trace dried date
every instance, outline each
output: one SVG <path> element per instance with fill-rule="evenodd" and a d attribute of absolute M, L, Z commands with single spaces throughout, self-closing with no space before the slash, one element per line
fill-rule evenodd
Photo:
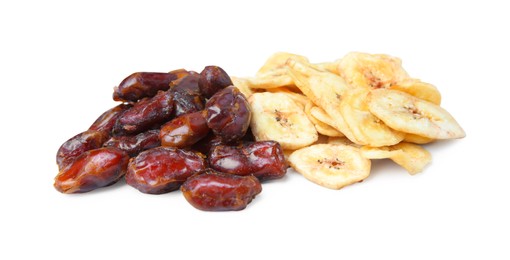
<path fill-rule="evenodd" d="M 207 125 L 204 117 L 202 111 L 196 112 L 182 115 L 168 122 L 161 127 L 160 134 L 161 144 L 164 146 L 169 146 L 181 148 L 192 145 L 207 135 L 209 129 Z"/>
<path fill-rule="evenodd" d="M 133 157 L 145 150 L 159 146 L 161 144 L 159 136 L 160 130 L 150 130 L 136 135 L 130 136 L 116 136 L 112 137 L 107 141 L 104 144 L 105 147 L 113 147 L 118 148 L 128 153 L 130 157 Z"/>
<path fill-rule="evenodd" d="M 245 135 L 248 129 L 251 117 L 251 111 L 248 102 L 243 94 L 235 87 L 231 86 L 220 91 L 213 95 L 206 103 L 206 116 L 207 124 L 215 134 L 219 136 L 226 142 L 230 142 L 238 140 Z"/>
<path fill-rule="evenodd" d="M 128 169 L 126 176 L 126 183 L 144 193 L 153 194 L 160 194 L 169 192 L 178 189 L 183 182 L 189 177 L 196 173 L 206 169 L 206 163 L 204 159 L 196 153 L 172 147 L 157 147 L 143 152 L 129 162 Z"/>
<path fill-rule="evenodd" d="M 175 82 L 175 84 L 169 91 L 173 94 L 174 98 L 174 111 L 173 116 L 176 117 L 186 114 L 195 112 L 203 110 L 205 101 L 200 90 L 198 82 L 201 75 L 193 73 Z"/>
<path fill-rule="evenodd" d="M 56 156 L 56 161 L 59 169 L 61 169 L 83 153 L 93 149 L 100 148 L 103 144 L 108 138 L 108 135 L 101 131 L 89 130 L 78 134 L 64 142 L 59 149 Z"/>
<path fill-rule="evenodd" d="M 149 129 L 155 125 L 160 124 L 168 120 L 172 117 L 173 106 L 174 102 L 173 95 L 169 92 L 160 91 L 155 97 L 143 99 L 136 103 L 119 116 L 114 127 L 113 132 L 114 135 L 129 135 L 141 133 Z"/>
<path fill-rule="evenodd" d="M 152 97 L 157 94 L 158 91 L 165 91 L 169 89 L 172 82 L 189 75 L 189 72 L 183 69 L 179 69 L 167 73 L 145 72 L 138 72 L 132 74 L 126 78 L 116 87 L 114 89 L 113 99 L 117 101 L 126 101 L 135 102 L 146 97 Z"/>
<path fill-rule="evenodd" d="M 87 151 L 78 156 L 74 161 L 63 168 L 55 178 L 54 188 L 63 193 L 81 193 L 90 191 L 99 188 L 111 185 L 116 182 L 125 174 L 129 158 L 128 154 L 125 152 L 116 148 L 101 148 Z"/>
<path fill-rule="evenodd" d="M 118 117 L 126 110 L 131 107 L 131 105 L 125 104 L 121 104 L 119 105 L 114 107 L 106 111 L 99 117 L 96 120 L 89 128 L 89 130 L 93 130 L 100 131 L 104 132 L 110 135 Z"/>
<path fill-rule="evenodd" d="M 206 66 L 200 74 L 199 85 L 202 94 L 205 98 L 209 98 L 213 96 L 217 92 L 225 87 L 232 86 L 233 84 L 229 76 L 221 67 L 215 66 Z"/>
<path fill-rule="evenodd" d="M 208 159 L 210 167 L 218 171 L 238 175 L 253 175 L 262 181 L 281 178 L 285 175 L 287 167 L 283 153 L 283 151 L 279 143 L 274 141 L 260 141 L 262 142 L 244 143 L 238 146 L 232 146 L 220 145 L 213 148 L 210 153 Z"/>
<path fill-rule="evenodd" d="M 240 176 L 210 171 L 190 177 L 181 187 L 181 191 L 188 202 L 195 208 L 206 211 L 234 211 L 244 209 L 262 190 L 260 182 L 253 176 Z"/>

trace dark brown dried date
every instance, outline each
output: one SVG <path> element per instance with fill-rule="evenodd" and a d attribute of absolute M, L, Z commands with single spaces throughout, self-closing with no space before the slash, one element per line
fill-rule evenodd
<path fill-rule="evenodd" d="M 103 144 L 108 138 L 108 135 L 104 132 L 92 130 L 89 130 L 76 135 L 68 140 L 62 144 L 57 153 L 56 158 L 57 166 L 61 169 L 83 153 L 93 149 L 100 148 Z"/>
<path fill-rule="evenodd" d="M 216 146 L 219 145 L 228 145 L 228 143 L 226 143 L 220 138 L 222 137 L 216 136 L 213 132 L 209 132 L 209 134 L 190 147 L 194 150 L 202 153 L 203 154 L 208 155 L 211 149 Z M 230 145 L 237 145 L 237 142 L 235 142 Z"/>
<path fill-rule="evenodd" d="M 126 182 L 143 193 L 156 194 L 160 194 L 169 192 L 178 189 L 183 182 L 189 177 L 196 173 L 200 172 L 206 168 L 206 162 L 201 156 L 191 151 L 187 151 L 172 147 L 157 147 L 143 152 L 129 162 L 128 169 L 126 176 Z"/>
<path fill-rule="evenodd" d="M 101 148 L 88 151 L 83 153 L 72 162 L 64 167 L 55 178 L 54 188 L 63 193 L 81 193 L 90 191 L 99 188 L 111 185 L 116 182 L 125 174 L 129 158 L 128 154 L 121 150 L 109 147 L 110 148 Z"/>
<path fill-rule="evenodd" d="M 236 146 L 232 146 L 220 145 L 213 148 L 210 153 L 208 159 L 210 167 L 218 171 L 238 175 L 253 175 L 262 181 L 281 178 L 285 175 L 287 167 L 283 153 L 283 151 L 279 143 L 274 141 L 260 141 L 262 142 L 246 143 Z"/>
<path fill-rule="evenodd" d="M 206 66 L 200 74 L 199 86 L 203 96 L 206 98 L 212 97 L 215 93 L 224 88 L 233 85 L 233 84 L 229 76 L 221 67 L 215 66 Z"/>
<path fill-rule="evenodd" d="M 201 76 L 198 74 L 193 73 L 179 80 L 174 82 L 175 84 L 169 91 L 173 93 L 174 99 L 174 111 L 173 116 L 176 117 L 186 114 L 195 112 L 203 110 L 205 101 L 200 90 L 198 82 L 200 77 Z"/>
<path fill-rule="evenodd" d="M 96 120 L 89 128 L 89 130 L 93 130 L 100 131 L 104 132 L 110 135 L 118 117 L 126 110 L 131 107 L 131 105 L 125 104 L 121 104 L 119 105 L 114 107 L 106 111 L 99 117 Z"/>
<path fill-rule="evenodd" d="M 213 95 L 206 103 L 206 117 L 207 123 L 214 133 L 222 138 L 226 142 L 230 142 L 238 140 L 243 137 L 246 133 L 250 124 L 251 114 L 250 108 L 248 102 L 243 94 L 235 87 L 231 86 L 220 91 Z"/>
<path fill-rule="evenodd" d="M 130 108 L 120 115 L 114 127 L 113 132 L 114 135 L 128 135 L 137 134 L 145 131 L 157 124 L 160 124 L 170 119 L 172 115 L 174 101 L 173 96 L 170 92 L 159 91 L 157 95 L 151 98 L 145 98 L 136 103 Z"/>
<path fill-rule="evenodd" d="M 206 211 L 232 211 L 244 209 L 262 190 L 260 182 L 253 176 L 240 176 L 216 172 L 216 173 L 207 172 L 209 173 L 198 174 L 189 178 L 181 187 L 184 196 L 191 205 L 198 209 Z"/>
<path fill-rule="evenodd" d="M 206 123 L 205 118 L 202 111 L 196 112 L 182 115 L 168 122 L 161 127 L 160 133 L 161 145 L 164 146 L 169 146 L 181 148 L 193 145 L 194 144 L 201 139 L 206 136 L 209 131 L 209 129 Z"/>
<path fill-rule="evenodd" d="M 113 99 L 117 101 L 126 101 L 135 102 L 146 97 L 153 97 L 159 90 L 165 91 L 169 89 L 172 82 L 189 75 L 189 72 L 183 69 L 179 69 L 167 73 L 145 72 L 141 72 L 133 73 L 122 81 L 119 86 L 114 88 Z"/>
<path fill-rule="evenodd" d="M 104 144 L 105 147 L 113 147 L 118 148 L 128 153 L 130 157 L 133 157 L 145 150 L 160 146 L 161 142 L 159 136 L 160 130 L 150 130 L 139 134 L 131 136 L 116 136 L 112 137 L 106 142 Z"/>

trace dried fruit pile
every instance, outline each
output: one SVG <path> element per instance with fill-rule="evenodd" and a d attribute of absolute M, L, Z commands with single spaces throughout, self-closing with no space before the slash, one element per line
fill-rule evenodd
<path fill-rule="evenodd" d="M 242 210 L 262 190 L 260 181 L 280 178 L 285 175 L 287 167 L 281 146 L 275 141 L 254 141 L 249 130 L 251 111 L 245 96 L 234 86 L 226 72 L 218 66 L 208 66 L 200 73 L 181 69 L 165 73 L 135 73 L 127 77 L 114 90 L 113 99 L 123 103 L 103 113 L 88 129 L 65 142 L 57 152 L 58 174 L 55 178 L 54 188 L 63 193 L 80 193 L 111 185 L 125 177 L 126 183 L 144 193 L 161 194 L 180 189 L 190 204 L 201 210 Z"/>

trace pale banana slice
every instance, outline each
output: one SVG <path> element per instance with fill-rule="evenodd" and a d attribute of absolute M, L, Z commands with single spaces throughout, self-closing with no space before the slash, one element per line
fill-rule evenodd
<path fill-rule="evenodd" d="M 326 71 L 339 75 L 338 68 L 338 66 L 339 60 L 334 62 L 328 62 L 316 63 L 310 64 L 315 68 L 324 71 Z"/>
<path fill-rule="evenodd" d="M 328 137 L 327 143 L 330 144 L 339 144 L 351 146 L 359 148 L 362 147 L 359 145 L 354 143 L 344 136 L 342 137 Z"/>
<path fill-rule="evenodd" d="M 249 86 L 249 82 L 246 79 L 232 76 L 233 77 L 230 77 L 234 86 L 238 88 L 242 94 L 244 94 L 247 99 L 253 92 L 250 88 Z"/>
<path fill-rule="evenodd" d="M 363 156 L 369 159 L 384 159 L 388 158 L 392 160 L 399 165 L 406 169 L 409 173 L 413 175 L 417 173 L 422 172 L 425 167 L 431 162 L 432 158 L 430 153 L 425 149 L 419 145 L 402 142 L 396 145 L 385 147 L 371 147 L 365 146 L 361 148 L 361 152 Z"/>
<path fill-rule="evenodd" d="M 319 185 L 332 189 L 339 189 L 345 186 L 361 181 L 369 176 L 371 164 L 370 160 L 363 157 L 358 148 L 339 144 L 318 144 L 300 149 L 292 153 L 289 157 L 289 162 L 292 168 L 309 180 Z"/>
<path fill-rule="evenodd" d="M 417 79 L 413 79 L 409 78 L 398 82 L 395 84 L 389 87 L 389 89 L 398 90 L 404 92 L 421 99 L 428 101 L 437 105 L 440 105 L 441 101 L 441 95 L 437 88 L 433 85 L 428 83 L 423 82 Z"/>
<path fill-rule="evenodd" d="M 308 58 L 304 56 L 286 52 L 276 52 L 266 60 L 265 64 L 258 70 L 257 75 L 258 76 L 265 74 L 273 70 L 278 70 L 276 69 L 284 68 L 285 66 L 286 61 L 290 58 L 292 58 L 299 61 L 308 62 Z"/>
<path fill-rule="evenodd" d="M 289 73 L 293 79 L 295 84 L 301 91 L 305 95 L 313 102 L 324 110 L 334 121 L 334 127 L 354 142 L 358 142 L 346 124 L 338 108 L 344 93 L 351 88 L 341 77 L 332 73 L 315 69 L 310 64 L 298 61 L 291 58 L 287 60 L 287 64 Z"/>
<path fill-rule="evenodd" d="M 329 125 L 323 122 L 317 118 L 313 115 L 312 114 L 312 109 L 317 108 L 314 103 L 310 100 L 309 101 L 305 106 L 304 111 L 309 120 L 313 123 L 318 133 L 323 135 L 330 136 L 344 136 L 341 132 Z"/>
<path fill-rule="evenodd" d="M 253 89 L 267 89 L 283 87 L 287 86 L 294 85 L 292 77 L 288 73 L 286 68 L 276 68 L 278 69 L 271 70 L 264 73 L 257 74 L 257 77 L 249 77 L 245 78 L 247 81 L 249 87 Z"/>
<path fill-rule="evenodd" d="M 452 116 L 444 109 L 434 104 L 415 97 L 401 91 L 384 89 L 379 89 L 370 91 L 368 104 L 370 112 L 383 121 L 387 125 L 392 128 L 402 132 L 414 134 L 434 139 L 449 139 L 465 137 L 465 132 Z"/>
<path fill-rule="evenodd" d="M 421 144 L 425 144 L 433 142 L 436 139 L 434 139 L 413 134 L 411 134 L 407 133 L 405 136 L 403 141 L 410 143 Z"/>
<path fill-rule="evenodd" d="M 318 134 L 313 125 L 308 119 L 301 107 L 297 104 L 288 96 L 282 93 L 276 93 L 265 92 L 252 94 L 248 100 L 250 104 L 252 113 L 252 119 L 250 124 L 253 135 L 257 141 L 270 140 L 274 140 L 280 143 L 283 149 L 287 149 L 294 150 L 314 143 L 318 138 Z"/>
<path fill-rule="evenodd" d="M 339 130 L 334 127 L 335 126 L 335 122 L 334 121 L 322 108 L 317 106 L 313 106 L 310 110 L 311 115 L 319 121 L 322 122 L 334 130 L 338 132 L 339 135 L 334 135 L 337 136 L 344 136 Z"/>
<path fill-rule="evenodd" d="M 402 63 L 400 59 L 392 56 L 381 54 L 372 54 L 356 52 L 350 52 L 342 58 L 338 64 L 337 70 L 344 79 L 350 84 L 356 87 L 363 87 L 369 89 L 387 88 L 409 77 L 407 73 L 401 66 Z"/>
<path fill-rule="evenodd" d="M 362 88 L 358 88 L 347 91 L 343 98 L 339 108 L 346 124 L 352 132 L 358 142 L 356 143 L 375 147 L 393 145 L 398 143 L 404 139 L 405 134 L 390 128 L 369 111 L 366 101 L 369 90 Z"/>
<path fill-rule="evenodd" d="M 303 107 L 303 110 L 305 106 L 310 100 L 304 95 L 297 93 L 296 92 L 291 90 L 291 88 L 287 87 L 283 87 L 279 88 L 267 89 L 268 92 L 277 93 L 283 93 L 287 95 L 291 98 L 297 103 Z"/>

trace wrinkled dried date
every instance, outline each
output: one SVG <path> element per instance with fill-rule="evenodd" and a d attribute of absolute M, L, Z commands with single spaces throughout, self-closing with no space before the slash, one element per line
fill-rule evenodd
<path fill-rule="evenodd" d="M 209 172 L 190 177 L 181 187 L 181 191 L 188 202 L 193 206 L 198 209 L 206 211 L 231 211 L 244 209 L 262 190 L 260 182 L 253 176 L 240 176 L 216 172 L 213 173 Z"/>
<path fill-rule="evenodd" d="M 130 157 L 135 156 L 142 151 L 159 146 L 161 144 L 159 136 L 160 130 L 151 130 L 144 132 L 137 135 L 129 136 L 116 136 L 112 137 L 107 141 L 104 144 L 105 147 L 113 147 L 118 148 L 128 153 Z"/>
<path fill-rule="evenodd" d="M 117 181 L 125 174 L 129 158 L 128 154 L 121 150 L 116 148 L 108 147 L 110 148 L 101 148 L 87 151 L 83 153 L 72 162 L 64 167 L 55 178 L 54 188 L 63 193 L 81 193 L 90 191 L 99 188 L 111 185 Z"/>
<path fill-rule="evenodd" d="M 217 92 L 225 87 L 232 86 L 233 84 L 228 74 L 221 68 L 217 66 L 206 66 L 200 74 L 199 85 L 202 94 L 205 98 L 209 98 L 213 96 Z"/>
<path fill-rule="evenodd" d="M 118 101 L 128 101 L 135 102 L 146 97 L 153 97 L 159 90 L 165 91 L 169 89 L 172 82 L 189 75 L 189 72 L 183 69 L 179 69 L 167 73 L 145 72 L 141 72 L 133 73 L 122 81 L 119 86 L 114 88 L 113 100 Z"/>
<path fill-rule="evenodd" d="M 169 146 L 181 148 L 192 145 L 207 135 L 209 129 L 207 125 L 204 117 L 202 111 L 196 112 L 182 115 L 170 121 L 162 126 L 160 132 L 160 137 L 162 146 Z"/>
<path fill-rule="evenodd" d="M 61 169 L 83 153 L 93 149 L 100 148 L 103 144 L 108 138 L 108 135 L 101 131 L 89 130 L 76 135 L 68 140 L 62 144 L 57 153 L 56 158 L 57 166 Z"/>
<path fill-rule="evenodd" d="M 172 191 L 178 189 L 183 182 L 189 177 L 196 173 L 206 169 L 206 162 L 201 156 L 191 151 L 187 151 L 172 147 L 157 147 L 143 152 L 129 162 L 128 171 L 126 175 L 126 182 L 143 193 L 156 194 L 160 194 Z"/>
<path fill-rule="evenodd" d="M 260 141 L 262 142 L 246 143 L 236 146 L 232 146 L 220 145 L 213 148 L 210 153 L 208 159 L 210 167 L 216 170 L 227 173 L 238 175 L 253 175 L 262 181 L 281 178 L 285 175 L 287 167 L 283 153 L 283 151 L 279 143 L 274 141 Z"/>
<path fill-rule="evenodd" d="M 231 86 L 220 91 L 213 95 L 206 103 L 206 117 L 207 123 L 214 133 L 222 138 L 226 142 L 230 142 L 238 140 L 244 136 L 248 129 L 251 117 L 251 113 L 248 102 L 243 94 L 235 87 Z"/>
<path fill-rule="evenodd" d="M 106 111 L 99 117 L 96 120 L 89 128 L 89 130 L 93 130 L 100 131 L 104 132 L 110 135 L 118 117 L 126 110 L 131 107 L 131 105 L 125 104 L 121 104 L 119 105 L 114 107 Z"/>
<path fill-rule="evenodd" d="M 114 127 L 113 132 L 114 135 L 122 135 L 137 134 L 146 131 L 156 124 L 160 124 L 170 119 L 172 115 L 174 101 L 173 96 L 170 92 L 166 92 L 160 91 L 155 97 L 143 99 L 136 103 L 119 116 Z"/>
<path fill-rule="evenodd" d="M 173 94 L 174 98 L 174 109 L 173 116 L 178 117 L 182 115 L 199 111 L 203 110 L 205 101 L 200 90 L 198 83 L 200 76 L 201 75 L 193 73 L 175 82 L 175 84 L 169 91 Z"/>

